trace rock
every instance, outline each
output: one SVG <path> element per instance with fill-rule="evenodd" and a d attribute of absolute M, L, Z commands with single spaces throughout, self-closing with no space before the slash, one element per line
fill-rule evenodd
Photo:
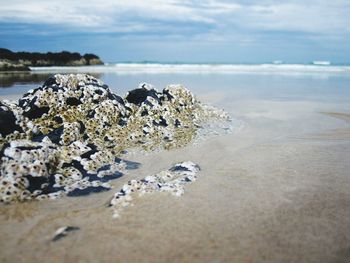
<path fill-rule="evenodd" d="M 0 102 L 0 177 L 0 201 L 7 202 L 50 198 L 54 199 L 64 195 L 74 196 L 109 190 L 110 186 L 107 181 L 121 177 L 132 162 L 127 163 L 119 158 L 126 150 L 133 149 L 148 151 L 160 149 L 169 149 L 183 146 L 191 142 L 195 137 L 200 124 L 218 116 L 215 109 L 207 107 L 195 99 L 192 93 L 181 85 L 171 85 L 160 92 L 150 85 L 142 83 L 139 88 L 131 91 L 123 98 L 112 92 L 108 86 L 92 76 L 82 74 L 56 75 L 46 80 L 42 86 L 28 92 L 15 104 Z M 178 166 L 168 173 L 189 173 L 188 166 Z"/>
<path fill-rule="evenodd" d="M 6 59 L 0 59 L 0 72 L 3 71 L 30 71 L 29 67 L 21 63 L 15 61 L 11 61 Z"/>
<path fill-rule="evenodd" d="M 142 88 L 135 89 L 131 91 L 129 91 L 126 97 L 126 100 L 130 103 L 131 103 L 135 104 L 139 106 L 143 103 L 145 103 L 148 97 L 155 99 L 158 102 L 160 102 L 159 96 L 157 92 L 153 89 L 150 90 L 146 88 L 142 87 Z"/>
<path fill-rule="evenodd" d="M 110 202 L 109 206 L 113 207 L 114 212 L 113 217 L 117 219 L 120 215 L 121 211 L 131 204 L 132 200 L 141 196 L 147 194 L 158 192 L 168 192 L 175 196 L 181 196 L 184 192 L 184 188 L 186 184 L 193 182 L 197 179 L 197 174 L 200 170 L 199 166 L 192 162 L 188 161 L 175 164 L 169 169 L 165 171 L 160 172 L 155 175 L 147 176 L 141 180 L 131 180 L 126 184 L 116 193 Z"/>
<path fill-rule="evenodd" d="M 0 48 L 0 71 L 30 71 L 30 66 L 34 66 L 38 67 L 43 66 L 73 66 L 96 65 L 102 65 L 103 63 L 99 57 L 93 54 L 88 54 L 82 55 L 78 53 L 73 53 L 65 51 L 54 53 L 50 52 L 46 53 L 30 52 L 12 52 L 11 50 Z"/>
<path fill-rule="evenodd" d="M 15 132 L 15 131 L 19 132 L 23 132 L 21 127 L 17 124 L 17 119 L 10 107 L 6 105 L 0 101 L 0 137 L 4 137 Z"/>
<path fill-rule="evenodd" d="M 53 242 L 55 242 L 59 240 L 68 235 L 68 233 L 80 230 L 80 228 L 79 227 L 71 226 L 65 226 L 58 228 L 55 232 L 54 237 L 52 239 Z"/>

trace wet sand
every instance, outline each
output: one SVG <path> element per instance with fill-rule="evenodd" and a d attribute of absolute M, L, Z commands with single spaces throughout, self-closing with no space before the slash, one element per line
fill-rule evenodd
<path fill-rule="evenodd" d="M 350 165 L 348 161 L 350 154 L 350 114 L 345 112 L 326 112 L 329 105 L 304 102 L 286 101 L 282 102 L 246 100 L 226 105 L 227 109 L 242 127 L 232 134 L 215 137 L 203 142 L 180 149 L 145 155 L 137 154 L 126 158 L 141 163 L 141 167 L 114 181 L 115 190 L 83 197 L 65 197 L 61 199 L 0 206 L 0 262 L 39 262 L 46 259 L 52 262 L 253 262 L 347 262 L 350 256 Z M 106 206 L 112 196 L 124 183 L 133 178 L 139 179 L 168 168 L 174 163 L 187 160 L 198 163 L 202 169 L 196 182 L 186 187 L 184 196 L 178 198 L 165 193 L 147 195 L 134 201 L 134 206 L 127 207 L 118 219 L 112 219 L 113 211 Z M 55 242 L 51 241 L 57 228 L 68 225 L 81 228 Z M 223 99 L 218 94 L 213 102 Z"/>

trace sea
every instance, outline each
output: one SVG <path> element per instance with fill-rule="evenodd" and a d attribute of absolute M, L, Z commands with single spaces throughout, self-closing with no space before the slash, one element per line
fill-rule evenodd
<path fill-rule="evenodd" d="M 18 98 L 28 90 L 38 87 L 51 75 L 55 74 L 78 73 L 87 73 L 99 78 L 115 92 L 123 97 L 127 91 L 137 88 L 139 84 L 145 82 L 151 84 L 158 89 L 162 89 L 169 84 L 183 84 L 199 96 L 215 98 L 207 94 L 212 94 L 216 91 L 222 91 L 232 95 L 236 100 L 244 97 L 273 98 L 296 98 L 300 97 L 318 99 L 329 99 L 335 97 L 339 100 L 347 100 L 350 96 L 350 65 L 345 64 L 339 65 L 334 65 L 327 61 L 316 61 L 310 64 L 284 64 L 278 60 L 272 63 L 258 64 L 222 64 L 216 63 L 206 64 L 172 63 L 109 63 L 99 66 L 67 67 L 32 67 L 30 72 L 0 72 L 0 98 L 5 99 L 9 98 L 14 99 Z"/>

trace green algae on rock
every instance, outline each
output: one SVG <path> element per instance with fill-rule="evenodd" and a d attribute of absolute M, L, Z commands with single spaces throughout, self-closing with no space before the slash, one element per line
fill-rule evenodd
<path fill-rule="evenodd" d="M 48 79 L 41 87 L 29 91 L 16 103 L 0 101 L 0 198 L 2 202 L 20 201 L 34 199 L 56 198 L 63 195 L 83 195 L 91 192 L 108 190 L 110 186 L 108 181 L 122 175 L 125 171 L 126 164 L 120 157 L 125 150 L 140 149 L 148 151 L 181 147 L 191 142 L 195 137 L 202 124 L 214 119 L 229 120 L 228 115 L 224 112 L 200 103 L 189 90 L 180 85 L 169 85 L 160 92 L 148 84 L 142 84 L 136 89 L 131 91 L 123 98 L 115 94 L 99 80 L 91 76 L 83 74 L 56 75 Z"/>

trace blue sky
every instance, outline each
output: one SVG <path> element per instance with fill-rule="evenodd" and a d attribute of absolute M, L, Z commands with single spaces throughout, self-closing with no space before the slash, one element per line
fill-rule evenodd
<path fill-rule="evenodd" d="M 224 62 L 247 63 L 281 60 L 288 62 L 309 62 L 315 60 L 327 60 L 337 63 L 350 62 L 350 0 L 287 0 L 283 1 L 269 0 L 239 0 L 235 1 L 221 0 L 129 0 L 122 1 L 110 0 L 97 1 L 93 0 L 76 1 L 72 0 L 14 0 L 8 1 L 0 0 L 0 46 L 17 51 L 59 51 L 64 50 L 95 53 L 101 57 L 105 62 L 132 61 Z"/>

